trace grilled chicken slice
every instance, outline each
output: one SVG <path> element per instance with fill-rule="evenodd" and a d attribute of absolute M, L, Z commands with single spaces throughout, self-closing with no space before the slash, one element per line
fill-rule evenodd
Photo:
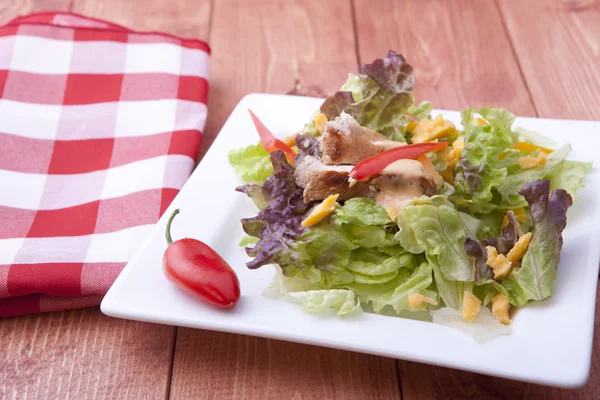
<path fill-rule="evenodd" d="M 325 124 L 322 135 L 319 139 L 319 148 L 322 154 L 322 162 L 329 165 L 355 164 L 365 159 L 387 150 L 405 145 L 405 143 L 393 141 L 382 135 L 365 127 L 360 126 L 356 120 L 348 114 L 343 112 L 338 118 Z"/>
<path fill-rule="evenodd" d="M 374 188 L 367 182 L 356 182 L 351 188 L 349 181 L 349 174 L 353 167 L 342 165 L 337 166 L 325 165 L 318 159 L 312 156 L 305 156 L 297 166 L 294 175 L 296 184 L 304 189 L 304 200 L 306 203 L 317 200 L 322 200 L 333 194 L 339 194 L 338 200 L 345 200 L 355 197 L 372 197 L 376 193 Z"/>
<path fill-rule="evenodd" d="M 356 182 L 351 187 L 348 178 L 353 166 L 337 165 L 333 166 L 324 164 L 318 159 L 312 156 L 307 156 L 297 165 L 294 175 L 297 185 L 305 189 L 303 194 L 305 202 L 322 200 L 333 194 L 339 194 L 338 200 L 345 200 L 355 197 L 368 197 L 380 199 L 386 203 L 396 202 L 400 199 L 414 198 L 424 194 L 430 196 L 437 193 L 437 185 L 431 176 L 427 174 L 423 167 L 417 160 L 399 160 L 389 165 L 376 177 L 371 180 L 362 182 Z"/>

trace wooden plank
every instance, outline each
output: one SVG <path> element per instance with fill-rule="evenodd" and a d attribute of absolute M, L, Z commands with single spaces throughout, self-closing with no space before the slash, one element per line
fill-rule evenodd
<path fill-rule="evenodd" d="M 519 0 L 498 1 L 498 3 L 506 20 L 506 24 L 528 86 L 533 96 L 534 102 L 540 117 L 596 120 L 600 119 L 600 16 L 600 0 L 582 1 L 555 1 L 535 0 L 524 3 Z"/>
<path fill-rule="evenodd" d="M 69 10 L 70 6 L 71 0 L 35 0 L 31 1 L 20 1 L 2 2 L 2 6 L 0 9 L 0 24 L 3 24 L 18 16 L 34 12 L 53 10 L 65 11 Z"/>
<path fill-rule="evenodd" d="M 173 373 L 171 393 L 172 398 L 217 399 L 365 399 L 399 399 L 396 367 L 391 359 L 354 353 L 245 336 L 179 328 Z"/>
<path fill-rule="evenodd" d="M 199 155 L 203 155 L 216 136 L 237 102 L 246 94 L 254 92 L 283 93 L 293 92 L 297 94 L 320 96 L 338 89 L 349 72 L 357 69 L 349 0 L 338 0 L 323 2 L 316 0 L 305 1 L 297 0 L 284 2 L 272 0 L 266 0 L 249 2 L 244 0 L 225 0 L 215 2 L 211 36 L 212 56 L 208 123 Z"/>
<path fill-rule="evenodd" d="M 2 351 L 0 366 L 0 399 L 100 398 L 135 398 L 164 399 L 168 391 L 175 328 L 171 327 L 121 320 L 105 316 L 97 309 L 88 309 L 21 317 L 0 319 L 0 340 Z"/>
<path fill-rule="evenodd" d="M 210 16 L 211 0 L 179 0 L 175 1 L 143 0 L 134 1 L 126 0 L 72 0 L 71 11 L 121 24 L 129 28 L 142 31 L 154 31 L 170 33 L 179 36 L 207 40 L 210 26 Z"/>
<path fill-rule="evenodd" d="M 211 43 L 213 50 L 211 70 L 211 89 L 209 122 L 205 137 L 214 137 L 235 105 L 245 94 L 255 92 L 287 93 L 297 87 L 296 92 L 302 94 L 327 93 L 336 90 L 346 78 L 348 72 L 357 68 L 349 1 L 322 2 L 317 0 L 284 2 L 272 1 L 248 2 L 241 0 L 226 0 L 215 2 Z M 395 360 L 277 341 L 213 332 L 179 328 L 174 361 L 171 394 L 173 398 L 242 398 L 257 399 L 308 398 L 399 398 Z"/>
<path fill-rule="evenodd" d="M 551 57 L 538 57 L 538 45 L 529 45 L 529 33 L 523 33 L 537 18 L 537 12 L 531 11 L 526 19 L 520 14 L 522 10 L 515 0 L 511 6 L 498 2 L 519 17 L 520 32 L 512 37 L 512 42 L 529 46 L 517 60 L 512 50 L 512 43 L 506 33 L 501 14 L 492 0 L 476 2 L 398 1 L 380 2 L 378 8 L 369 7 L 367 0 L 356 0 L 358 37 L 360 60 L 366 63 L 391 48 L 404 53 L 415 68 L 417 100 L 430 100 L 439 108 L 457 109 L 473 106 L 489 105 L 505 107 L 519 115 L 537 115 L 528 88 L 532 86 L 529 75 L 523 78 L 519 65 L 523 58 L 535 64 L 533 76 L 547 76 L 540 72 Z M 403 361 L 398 361 L 403 397 L 409 399 L 503 398 L 593 398 L 598 389 L 599 353 L 594 351 L 591 377 L 587 387 L 578 391 L 563 390 L 528 384 L 450 369 Z M 546 99 L 548 109 L 556 104 L 561 108 L 565 102 L 573 101 L 568 95 L 557 103 Z M 542 32 L 554 29 L 550 19 L 546 27 L 535 27 Z M 572 62 L 557 63 L 566 71 L 572 68 Z M 535 105 L 543 94 L 534 92 Z M 555 80 L 547 77 L 541 87 Z M 577 96 L 577 91 L 571 88 L 570 95 Z M 592 118 L 594 114 L 588 113 L 586 118 Z M 552 116 L 541 112 L 541 116 Z M 566 116 L 573 118 L 575 113 Z"/>
<path fill-rule="evenodd" d="M 402 53 L 414 68 L 416 77 L 415 92 L 417 101 L 431 100 L 436 108 L 451 109 L 461 109 L 473 106 L 491 106 L 504 107 L 526 116 L 534 116 L 535 112 L 522 78 L 498 11 L 493 0 L 470 2 L 455 0 L 442 2 L 433 0 L 413 1 L 386 0 L 377 2 L 376 8 L 371 0 L 355 0 L 359 54 L 362 63 L 367 63 L 383 55 L 390 49 Z"/>

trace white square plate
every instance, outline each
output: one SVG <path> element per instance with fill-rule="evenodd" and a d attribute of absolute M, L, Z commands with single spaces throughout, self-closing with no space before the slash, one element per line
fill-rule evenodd
<path fill-rule="evenodd" d="M 513 317 L 513 335 L 496 338 L 485 344 L 479 344 L 459 331 L 427 322 L 366 313 L 356 318 L 323 317 L 304 312 L 301 306 L 260 296 L 274 275 L 274 269 L 267 267 L 252 271 L 246 268 L 247 256 L 238 244 L 243 235 L 240 218 L 256 215 L 256 209 L 246 196 L 233 190 L 240 183 L 226 157 L 230 150 L 258 142 L 258 137 L 247 112 L 250 107 L 279 138 L 294 133 L 302 127 L 321 103 L 321 99 L 277 95 L 253 94 L 242 98 L 209 151 L 142 247 L 125 268 L 102 302 L 101 311 L 112 316 L 150 322 L 245 334 L 386 356 L 555 386 L 576 387 L 586 383 L 590 367 L 600 252 L 600 201 L 600 182 L 597 167 L 588 175 L 586 187 L 568 214 L 569 222 L 564 234 L 564 245 L 554 296 L 548 300 L 524 307 Z M 242 297 L 234 310 L 221 311 L 197 301 L 167 281 L 162 272 L 162 256 L 166 246 L 164 235 L 166 220 L 175 207 L 183 211 L 173 224 L 173 238 L 193 237 L 206 242 L 222 255 L 238 274 L 241 283 Z M 543 133 L 561 144 L 568 140 L 574 148 L 570 158 L 600 164 L 600 122 L 519 118 L 515 125 Z M 459 113 L 443 111 L 444 116 L 458 124 Z"/>

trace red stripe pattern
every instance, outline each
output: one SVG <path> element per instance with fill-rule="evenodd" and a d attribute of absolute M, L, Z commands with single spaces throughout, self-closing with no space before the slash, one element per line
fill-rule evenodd
<path fill-rule="evenodd" d="M 96 306 L 122 269 L 184 184 L 192 170 L 206 120 L 207 110 L 209 47 L 205 42 L 153 32 L 136 32 L 112 23 L 69 13 L 44 12 L 18 17 L 0 29 L 0 317 Z"/>

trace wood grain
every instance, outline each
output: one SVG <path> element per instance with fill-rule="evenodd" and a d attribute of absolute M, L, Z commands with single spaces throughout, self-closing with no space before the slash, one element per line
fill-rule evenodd
<path fill-rule="evenodd" d="M 204 154 L 238 101 L 245 95 L 253 92 L 286 93 L 294 90 L 298 94 L 322 95 L 336 89 L 344 82 L 348 72 L 357 69 L 349 0 L 320 1 L 314 0 L 267 1 L 219 0 L 214 4 L 211 40 L 213 52 L 211 62 L 211 85 L 208 105 L 210 112 L 200 155 Z"/>
<path fill-rule="evenodd" d="M 71 0 L 4 0 L 0 2 L 0 24 L 3 24 L 18 16 L 34 12 L 47 11 L 52 10 L 69 11 L 71 4 Z"/>
<path fill-rule="evenodd" d="M 507 27 L 528 86 L 532 94 L 534 103 L 540 117 L 600 120 L 600 0 L 561 0 L 555 1 L 535 0 L 524 3 L 518 0 L 498 1 L 506 21 Z"/>
<path fill-rule="evenodd" d="M 417 101 L 431 100 L 436 108 L 451 109 L 461 109 L 473 106 L 493 106 L 504 107 L 525 116 L 534 116 L 535 112 L 515 58 L 500 15 L 493 0 L 486 0 L 467 2 L 457 0 L 447 1 L 425 0 L 421 1 L 407 0 L 403 1 L 387 0 L 377 2 L 377 7 L 373 7 L 371 0 L 355 0 L 356 13 L 359 56 L 362 63 L 366 63 L 385 54 L 389 48 L 402 53 L 415 69 L 415 92 Z"/>
<path fill-rule="evenodd" d="M 214 137 L 235 105 L 245 94 L 255 92 L 285 93 L 291 90 L 304 94 L 323 94 L 337 89 L 345 79 L 348 72 L 357 70 L 350 5 L 347 1 L 320 2 L 315 0 L 282 2 L 270 1 L 251 2 L 229 0 L 215 2 L 213 25 L 215 29 L 211 35 L 213 51 L 211 70 L 211 88 L 209 121 L 205 138 Z M 315 399 L 334 398 L 399 398 L 397 368 L 394 360 L 258 338 L 179 328 L 174 362 L 171 392 L 173 398 Z"/>
<path fill-rule="evenodd" d="M 108 20 L 135 30 L 164 32 L 180 36 L 207 40 L 210 28 L 211 0 L 203 0 L 151 1 L 103 0 L 72 0 L 71 11 Z"/>
<path fill-rule="evenodd" d="M 0 319 L 0 345 L 2 349 L 0 367 L 0 399 L 13 399 L 104 398 L 108 399 L 129 398 L 164 399 L 168 389 L 175 328 L 110 318 L 101 314 L 98 309 L 88 309 L 21 317 Z"/>
<path fill-rule="evenodd" d="M 172 398 L 219 399 L 400 399 L 394 360 L 348 352 L 238 335 L 184 329 L 180 329 L 177 341 L 171 393 Z"/>

